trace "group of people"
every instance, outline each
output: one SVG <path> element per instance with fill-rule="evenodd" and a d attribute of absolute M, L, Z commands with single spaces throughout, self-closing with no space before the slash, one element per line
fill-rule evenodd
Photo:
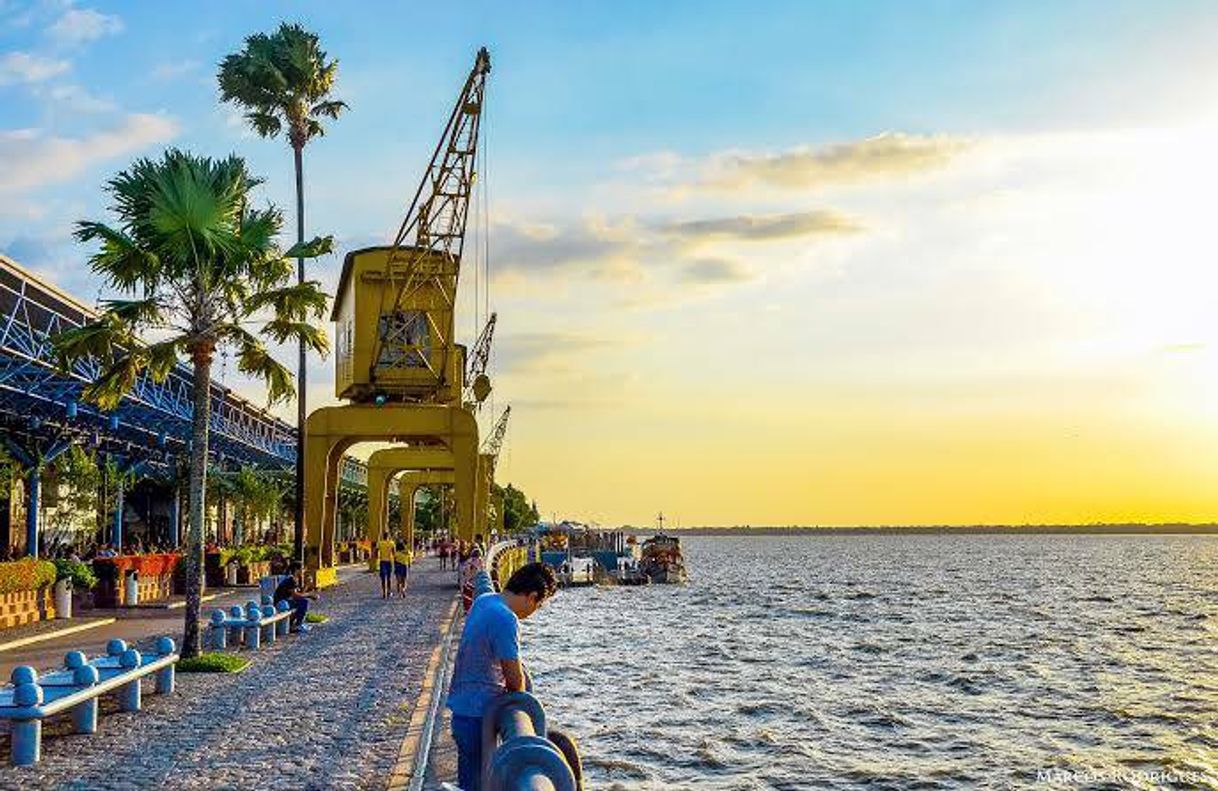
<path fill-rule="evenodd" d="M 162 552 L 156 545 L 145 545 L 138 537 L 120 547 L 110 543 L 97 543 L 83 550 L 75 544 L 65 543 L 43 548 L 40 554 L 43 558 L 58 559 L 68 559 L 79 562 L 88 561 L 97 558 L 113 558 L 120 554 L 129 555 L 136 555 Z M 20 545 L 15 544 L 7 547 L 0 547 L 0 562 L 17 560 L 25 556 L 25 552 Z"/>
<path fill-rule="evenodd" d="M 386 531 L 376 545 L 376 555 L 380 578 L 382 599 L 389 599 L 394 592 L 399 598 L 405 598 L 409 577 L 410 569 L 414 559 L 414 554 L 403 539 L 392 540 Z M 395 581 L 396 591 L 391 590 Z"/>

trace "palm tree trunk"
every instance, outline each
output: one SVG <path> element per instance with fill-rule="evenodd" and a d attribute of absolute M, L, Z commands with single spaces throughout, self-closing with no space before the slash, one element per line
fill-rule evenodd
<path fill-rule="evenodd" d="M 294 557 L 304 567 L 304 551 L 305 477 L 304 472 L 305 428 L 307 413 L 307 362 L 305 342 L 302 338 L 299 342 L 297 396 L 298 405 L 297 426 L 297 440 L 295 474 L 295 488 L 296 494 L 294 534 Z M 297 222 L 297 243 L 304 244 L 304 205 L 302 159 L 303 144 L 293 146 L 296 182 Z M 298 269 L 298 283 L 303 283 L 305 278 L 303 257 L 297 259 Z"/>
<path fill-rule="evenodd" d="M 186 601 L 184 619 L 184 633 L 181 651 L 184 658 L 198 655 L 201 649 L 199 622 L 203 560 L 203 542 L 210 406 L 210 373 L 214 344 L 202 341 L 192 351 L 194 370 L 194 412 L 192 420 L 192 437 L 189 490 L 190 511 L 185 550 L 185 569 Z"/>

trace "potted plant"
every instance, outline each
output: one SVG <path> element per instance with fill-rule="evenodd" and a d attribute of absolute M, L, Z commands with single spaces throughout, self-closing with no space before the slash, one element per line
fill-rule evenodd
<path fill-rule="evenodd" d="M 81 597 L 91 596 L 91 590 L 97 584 L 98 579 L 91 566 L 83 562 L 69 559 L 58 559 L 54 561 L 56 569 L 56 581 L 54 590 L 56 617 L 66 619 L 72 617 L 76 598 L 76 592 L 79 591 Z M 82 599 L 82 610 L 85 603 Z"/>

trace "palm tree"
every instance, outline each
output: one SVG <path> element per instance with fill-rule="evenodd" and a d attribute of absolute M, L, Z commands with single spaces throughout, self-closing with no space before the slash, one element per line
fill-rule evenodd
<path fill-rule="evenodd" d="M 304 243 L 304 210 L 302 156 L 304 146 L 314 137 L 325 134 L 320 118 L 336 119 L 347 106 L 343 101 L 330 98 L 338 66 L 337 60 L 327 60 L 327 54 L 320 49 L 318 36 L 297 25 L 284 23 L 272 35 L 256 34 L 247 37 L 243 51 L 226 56 L 219 66 L 218 79 L 222 101 L 232 102 L 246 109 L 246 118 L 261 137 L 275 138 L 286 126 L 288 142 L 294 153 L 297 211 L 297 244 Z M 307 403 L 306 344 L 299 345 L 297 419 L 298 437 L 295 487 L 294 554 L 303 563 L 304 505 L 304 450 Z M 302 257 L 298 262 L 298 283 L 304 283 L 304 261 Z"/>
<path fill-rule="evenodd" d="M 93 271 L 130 299 L 108 301 L 96 320 L 56 336 L 52 341 L 64 368 L 85 357 L 98 360 L 101 367 L 82 395 L 103 410 L 113 410 L 143 375 L 162 382 L 186 354 L 193 364 L 193 408 L 189 482 L 190 510 L 185 555 L 186 599 L 183 655 L 194 656 L 199 650 L 198 623 L 207 466 L 211 365 L 216 348 L 227 345 L 235 350 L 239 370 L 266 382 L 270 403 L 288 400 L 294 395 L 290 371 L 272 358 L 262 340 L 245 326 L 261 325 L 261 334 L 280 344 L 297 338 L 323 354 L 328 348 L 324 332 L 312 323 L 324 313 L 327 300 L 315 281 L 291 285 L 292 256 L 312 257 L 330 252 L 333 240 L 321 237 L 283 253 L 275 243 L 284 219 L 276 208 L 250 209 L 250 191 L 261 182 L 249 175 L 240 157 L 213 160 L 170 149 L 157 161 L 141 159 L 106 183 L 117 225 L 87 221 L 76 224 L 76 240 L 101 244 L 90 260 Z M 149 344 L 140 342 L 144 333 L 161 339 Z"/>

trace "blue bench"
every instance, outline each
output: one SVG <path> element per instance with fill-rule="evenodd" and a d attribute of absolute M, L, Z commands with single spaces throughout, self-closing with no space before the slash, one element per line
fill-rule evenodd
<path fill-rule="evenodd" d="M 168 637 L 159 637 L 152 652 L 141 652 L 116 639 L 107 643 L 107 655 L 89 660 L 83 652 L 73 651 L 65 655 L 65 668 L 41 676 L 30 666 L 18 666 L 11 673 L 11 685 L 0 688 L 0 718 L 12 721 L 11 763 L 15 766 L 32 765 L 41 759 L 42 719 L 70 710 L 76 733 L 95 733 L 97 729 L 99 695 L 118 689 L 120 708 L 124 711 L 139 711 L 142 706 L 142 678 L 155 673 L 157 694 L 171 693 L 175 686 L 175 665 L 179 658 L 174 641 Z"/>
<path fill-rule="evenodd" d="M 273 643 L 277 637 L 287 635 L 293 610 L 290 602 L 281 601 L 278 606 L 273 605 L 270 596 L 262 596 L 262 605 L 252 600 L 243 608 L 236 604 L 227 613 L 218 609 L 213 611 L 210 617 L 210 631 L 209 644 L 213 650 L 224 650 L 230 646 L 235 648 L 243 642 L 246 648 L 257 650 L 262 647 L 264 632 L 267 643 Z"/>

